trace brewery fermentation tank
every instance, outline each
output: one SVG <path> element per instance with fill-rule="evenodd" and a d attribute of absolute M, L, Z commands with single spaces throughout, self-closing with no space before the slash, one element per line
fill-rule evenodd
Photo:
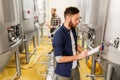
<path fill-rule="evenodd" d="M 19 5 L 19 0 L 0 0 L 0 15 L 1 13 L 0 18 L 0 45 L 1 43 L 0 48 L 0 71 L 3 71 L 4 68 L 9 61 L 12 56 L 15 52 L 16 57 L 15 55 L 16 59 L 16 64 L 17 76 L 20 76 L 20 70 L 19 55 L 19 46 L 22 42 L 22 33 L 21 35 L 22 30 L 20 26 L 20 16 L 19 7 L 18 3 Z"/>
<path fill-rule="evenodd" d="M 103 68 L 106 74 L 106 80 L 119 80 L 120 78 L 119 73 L 120 75 L 120 68 L 119 70 L 120 64 L 120 33 L 119 20 L 120 18 L 119 13 L 120 15 L 120 10 L 117 9 L 118 6 L 119 8 L 120 1 L 116 0 L 91 0 L 88 4 L 88 0 L 86 0 L 83 2 L 90 5 L 83 5 L 86 6 L 84 12 L 85 17 L 84 22 L 90 28 L 95 30 L 93 31 L 88 31 L 88 41 L 87 43 L 91 45 L 93 48 L 98 46 L 104 44 L 104 49 L 101 54 L 98 52 L 97 54 L 93 55 L 95 61 L 99 61 Z M 91 37 L 94 32 L 95 32 L 94 46 L 92 46 L 90 41 L 92 41 L 90 37 Z M 103 62 L 106 61 L 106 62 L 103 66 L 102 62 Z M 94 73 L 91 74 L 95 74 L 93 71 L 95 70 L 91 71 Z M 94 68 L 96 67 L 94 66 L 93 66 Z M 107 67 L 107 68 L 105 67 L 106 65 Z M 94 80 L 94 78 L 91 79 Z"/>

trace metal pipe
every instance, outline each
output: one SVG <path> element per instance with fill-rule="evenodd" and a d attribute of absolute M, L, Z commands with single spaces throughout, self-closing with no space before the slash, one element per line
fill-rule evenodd
<path fill-rule="evenodd" d="M 29 57 L 28 46 L 28 41 L 25 41 L 25 48 L 26 58 L 26 62 L 28 65 L 29 61 Z"/>
<path fill-rule="evenodd" d="M 47 77 L 46 75 L 46 80 L 53 80 L 54 74 L 54 70 L 56 65 L 55 60 L 55 58 L 53 52 L 48 56 L 50 56 L 48 68 Z"/>
<path fill-rule="evenodd" d="M 94 56 L 92 56 L 92 66 L 91 71 L 91 75 L 95 75 L 96 62 L 96 59 L 95 61 Z M 95 76 L 91 76 L 91 80 L 95 80 Z"/>
<path fill-rule="evenodd" d="M 21 43 L 22 39 L 18 40 L 15 44 L 10 46 L 12 48 L 13 48 Z"/>
<path fill-rule="evenodd" d="M 82 46 L 84 49 L 84 32 L 82 32 Z"/>
<path fill-rule="evenodd" d="M 16 65 L 16 70 L 18 74 L 17 75 L 19 78 L 21 74 L 20 65 L 20 61 L 19 52 L 19 48 L 18 46 L 15 53 Z"/>
<path fill-rule="evenodd" d="M 38 45 L 40 45 L 40 28 L 37 28 L 37 31 L 38 35 L 37 33 L 38 41 Z"/>
<path fill-rule="evenodd" d="M 104 80 L 112 80 L 112 76 L 114 69 L 112 65 L 110 64 L 108 64 L 106 76 L 106 79 Z"/>
<path fill-rule="evenodd" d="M 36 54 L 36 33 L 34 33 L 33 39 L 34 51 Z M 36 32 L 36 31 L 35 30 L 35 32 Z"/>

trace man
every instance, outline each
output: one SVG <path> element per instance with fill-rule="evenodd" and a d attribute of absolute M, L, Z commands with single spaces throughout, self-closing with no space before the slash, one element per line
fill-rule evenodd
<path fill-rule="evenodd" d="M 77 45 L 77 38 L 76 34 L 75 27 L 79 24 L 80 20 L 79 10 L 75 7 L 69 7 L 65 9 L 64 15 L 65 21 L 62 26 L 58 29 L 53 38 L 53 45 L 54 53 L 56 61 L 56 66 L 54 80 L 80 80 L 80 75 L 79 73 L 77 60 L 79 60 L 85 58 L 87 55 L 87 50 L 85 50 L 81 52 L 81 48 Z M 76 53 L 78 52 L 77 51 L 81 53 L 77 54 Z"/>
<path fill-rule="evenodd" d="M 52 19 L 51 17 L 50 26 L 48 23 L 47 25 L 50 29 L 51 37 L 53 37 L 53 34 L 52 34 L 57 28 L 58 27 L 59 27 L 61 23 L 61 19 L 56 13 L 56 8 L 52 8 L 51 11 Z"/>
<path fill-rule="evenodd" d="M 51 15 L 52 15 L 50 23 L 50 26 L 48 23 L 47 25 L 50 29 L 51 37 L 53 38 L 54 33 L 56 29 L 60 26 L 61 22 L 61 18 L 56 14 L 56 8 L 52 8 L 51 11 Z M 52 50 L 47 54 L 52 54 L 50 53 L 54 50 L 52 48 Z"/>

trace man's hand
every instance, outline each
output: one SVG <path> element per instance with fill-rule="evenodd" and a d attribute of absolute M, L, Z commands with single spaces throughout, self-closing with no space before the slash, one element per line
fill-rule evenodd
<path fill-rule="evenodd" d="M 76 55 L 77 60 L 83 59 L 83 58 L 87 57 L 87 55 L 88 51 L 86 50 L 83 51 L 79 54 Z"/>
<path fill-rule="evenodd" d="M 44 24 L 48 27 L 50 26 L 49 23 Z"/>
<path fill-rule="evenodd" d="M 54 27 L 52 26 L 47 23 L 46 22 L 46 26 L 51 29 L 52 28 Z"/>

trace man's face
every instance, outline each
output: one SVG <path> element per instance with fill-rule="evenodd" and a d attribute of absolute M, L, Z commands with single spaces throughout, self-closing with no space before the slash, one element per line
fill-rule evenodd
<path fill-rule="evenodd" d="M 56 11 L 52 9 L 51 11 L 51 15 L 54 16 L 55 16 L 56 12 Z"/>
<path fill-rule="evenodd" d="M 69 26 L 72 28 L 75 28 L 80 22 L 80 17 L 79 12 L 78 14 L 72 15 L 69 22 Z"/>

